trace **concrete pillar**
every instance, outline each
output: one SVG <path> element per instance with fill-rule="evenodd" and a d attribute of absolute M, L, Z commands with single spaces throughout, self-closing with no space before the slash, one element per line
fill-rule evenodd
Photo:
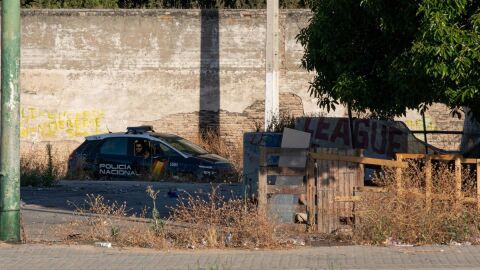
<path fill-rule="evenodd" d="M 279 116 L 279 0 L 267 0 L 267 27 L 266 50 L 266 72 L 265 105 L 265 131 L 271 125 L 274 118 Z"/>

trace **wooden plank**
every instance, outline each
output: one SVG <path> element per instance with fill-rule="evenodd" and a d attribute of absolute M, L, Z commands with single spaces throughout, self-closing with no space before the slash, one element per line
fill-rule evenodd
<path fill-rule="evenodd" d="M 267 169 L 267 175 L 287 176 L 304 176 L 305 174 L 305 168 L 299 168 L 281 167 L 266 167 Z"/>
<path fill-rule="evenodd" d="M 323 194 L 323 190 L 320 189 L 318 185 L 317 188 L 317 232 L 320 233 L 324 233 L 325 231 L 324 225 L 325 219 L 324 214 L 325 216 L 324 209 L 324 204 L 323 199 L 324 195 Z"/>
<path fill-rule="evenodd" d="M 328 194 L 329 215 L 329 217 L 330 225 L 328 233 L 330 233 L 334 231 L 338 228 L 339 222 L 339 212 L 338 205 L 335 201 L 335 190 L 330 190 Z"/>
<path fill-rule="evenodd" d="M 456 158 L 458 159 L 455 159 L 455 193 L 456 203 L 461 203 L 462 197 L 462 189 L 461 191 L 462 185 L 462 167 L 460 158 Z"/>
<path fill-rule="evenodd" d="M 477 210 L 480 211 L 480 159 L 477 159 L 476 166 L 476 177 L 477 197 Z"/>
<path fill-rule="evenodd" d="M 403 194 L 402 193 L 403 186 L 402 168 L 398 167 L 396 169 L 395 180 L 396 178 L 396 184 L 397 194 L 399 195 Z M 402 158 L 403 159 L 401 154 L 396 154 L 396 159 L 398 162 L 402 162 Z"/>
<path fill-rule="evenodd" d="M 363 178 L 365 177 L 364 172 L 364 165 L 360 163 L 359 163 L 357 168 L 356 169 L 356 187 L 363 187 L 365 179 Z M 356 153 L 358 157 L 363 157 L 363 149 L 356 149 L 357 153 Z"/>
<path fill-rule="evenodd" d="M 405 153 L 401 153 L 402 157 L 405 159 L 423 159 L 427 157 L 428 156 L 432 160 L 450 161 L 454 161 L 455 159 L 460 158 L 462 164 L 476 164 L 476 159 L 470 158 L 465 158 L 461 155 L 455 154 L 443 154 L 433 155 L 417 154 Z"/>
<path fill-rule="evenodd" d="M 328 166 L 328 160 L 319 160 L 318 163 L 320 166 L 319 177 L 318 186 L 320 189 L 324 189 L 328 188 L 329 182 L 328 175 L 329 177 Z"/>
<path fill-rule="evenodd" d="M 458 160 L 461 162 L 459 163 L 468 164 L 476 164 L 476 159 L 468 158 L 464 158 L 460 155 L 433 155 L 431 158 L 435 160 L 448 161 Z"/>
<path fill-rule="evenodd" d="M 432 183 L 432 165 L 430 157 L 427 156 L 425 164 L 425 190 L 426 208 L 427 210 L 431 209 L 431 203 Z"/>
<path fill-rule="evenodd" d="M 320 192 L 321 197 L 322 207 L 321 211 L 322 223 L 322 227 L 320 233 L 330 233 L 329 231 L 330 223 L 328 209 L 329 209 L 328 200 L 328 190 L 321 190 L 321 194 Z"/>
<path fill-rule="evenodd" d="M 325 190 L 325 191 L 324 195 L 326 208 L 325 209 L 326 217 L 325 217 L 327 222 L 326 223 L 326 233 L 331 233 L 332 231 L 333 224 L 332 215 L 333 214 L 330 195 L 331 195 L 332 191 L 333 190 Z"/>
<path fill-rule="evenodd" d="M 386 188 L 376 187 L 371 187 L 365 186 L 363 187 L 356 187 L 356 191 L 361 192 L 365 192 L 380 193 L 384 193 L 388 191 Z"/>
<path fill-rule="evenodd" d="M 267 177 L 266 168 L 261 166 L 260 168 L 259 166 L 258 185 L 258 209 L 260 214 L 266 214 L 267 206 Z"/>
<path fill-rule="evenodd" d="M 321 233 L 326 231 L 325 226 L 325 212 L 324 197 L 323 190 L 328 188 L 329 181 L 328 178 L 328 160 L 321 160 L 317 161 L 318 165 L 318 172 L 316 196 L 316 216 L 317 232 Z M 325 149 L 319 149 L 320 152 L 325 152 Z"/>
<path fill-rule="evenodd" d="M 422 159 L 426 157 L 426 154 L 421 154 L 405 153 L 397 153 L 397 155 L 401 155 L 404 159 Z"/>
<path fill-rule="evenodd" d="M 351 195 L 353 196 L 335 196 L 334 202 L 356 202 L 361 200 L 361 196 L 355 196 Z"/>
<path fill-rule="evenodd" d="M 335 160 L 327 160 L 325 166 L 326 164 L 326 180 L 324 183 L 324 190 L 322 190 L 322 206 L 323 206 L 322 210 L 323 228 L 323 233 L 329 233 L 330 227 L 330 214 L 329 212 L 330 208 L 328 195 L 330 190 L 335 187 L 333 186 L 335 179 L 335 172 L 334 168 L 335 164 Z M 332 149 L 324 149 L 325 153 L 329 155 L 332 154 Z"/>
<path fill-rule="evenodd" d="M 267 152 L 267 148 L 265 147 L 260 147 L 259 150 L 260 148 L 259 161 L 259 166 L 265 166 L 269 165 L 267 163 L 267 158 L 268 156 L 266 150 Z"/>
<path fill-rule="evenodd" d="M 358 180 L 357 171 L 359 167 L 364 165 L 353 163 L 347 163 L 347 167 L 349 182 L 349 186 L 348 188 L 350 197 L 351 196 L 355 196 L 354 191 L 355 187 L 357 187 Z M 353 212 L 354 212 L 354 202 L 350 202 L 346 205 L 348 205 L 349 216 L 353 217 L 354 216 Z M 351 154 L 359 156 L 359 153 L 356 148 L 355 150 L 350 150 Z"/>
<path fill-rule="evenodd" d="M 309 151 L 307 149 L 295 148 L 290 148 L 272 147 L 260 147 L 266 150 L 264 151 L 268 154 L 266 155 L 279 155 L 284 154 L 288 155 L 297 154 L 305 154 Z"/>
<path fill-rule="evenodd" d="M 266 193 L 269 194 L 306 194 L 306 187 L 304 186 L 291 186 L 273 185 L 267 185 L 267 189 Z"/>
<path fill-rule="evenodd" d="M 332 168 L 335 177 L 333 183 L 333 190 L 335 190 L 335 194 L 341 195 L 344 194 L 345 190 L 345 181 L 343 173 L 344 173 L 344 169 L 346 162 L 344 161 L 338 160 L 334 160 L 332 161 L 334 164 Z M 342 215 L 345 210 L 345 202 L 338 202 L 340 203 L 335 203 L 335 207 L 336 205 L 338 210 Z M 342 149 L 339 149 L 333 152 L 334 153 L 338 155 L 346 156 L 346 151 Z M 334 199 L 333 197 L 333 201 L 334 203 Z M 333 226 L 333 223 L 332 225 L 329 226 Z"/>
<path fill-rule="evenodd" d="M 314 200 L 315 196 L 315 162 L 313 159 L 309 158 L 307 160 L 307 176 L 306 174 L 307 182 L 307 193 L 306 197 L 307 203 L 306 202 L 307 212 L 307 224 L 309 232 L 314 230 L 315 219 L 315 204 Z"/>
<path fill-rule="evenodd" d="M 373 165 L 389 167 L 406 168 L 408 165 L 408 163 L 399 161 L 395 161 L 383 159 L 370 158 L 366 157 L 349 156 L 345 156 L 334 154 L 317 153 L 309 152 L 309 155 L 313 158 L 319 160 L 330 160 L 345 161 L 352 162 L 369 165 Z"/>

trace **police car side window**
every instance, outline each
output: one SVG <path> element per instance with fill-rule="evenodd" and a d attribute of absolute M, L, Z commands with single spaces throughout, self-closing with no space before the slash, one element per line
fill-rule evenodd
<path fill-rule="evenodd" d="M 173 150 L 163 144 L 159 142 L 155 142 L 154 145 L 155 156 L 168 157 L 172 157 L 177 155 Z"/>
<path fill-rule="evenodd" d="M 126 156 L 127 154 L 127 138 L 110 138 L 105 140 L 100 149 L 100 154 L 113 155 Z"/>

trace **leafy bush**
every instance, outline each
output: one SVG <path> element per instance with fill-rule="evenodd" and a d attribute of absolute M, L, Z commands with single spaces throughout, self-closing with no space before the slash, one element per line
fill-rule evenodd
<path fill-rule="evenodd" d="M 65 8 L 99 8 L 103 9 L 124 8 L 128 9 L 135 8 L 149 9 L 156 8 L 167 9 L 171 8 L 182 9 L 199 9 L 197 8 L 207 9 L 262 9 L 266 7 L 266 0 L 22 0 L 21 4 L 23 8 L 44 8 L 48 9 Z M 302 8 L 311 7 L 312 2 L 301 0 L 280 0 L 280 8 Z"/>

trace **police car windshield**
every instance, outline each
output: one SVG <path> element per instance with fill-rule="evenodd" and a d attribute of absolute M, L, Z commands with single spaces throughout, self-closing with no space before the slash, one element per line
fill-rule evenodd
<path fill-rule="evenodd" d="M 180 137 L 176 137 L 158 136 L 160 138 L 164 140 L 176 149 L 184 153 L 196 156 L 199 155 L 208 154 L 208 152 L 199 146 L 187 140 Z"/>

